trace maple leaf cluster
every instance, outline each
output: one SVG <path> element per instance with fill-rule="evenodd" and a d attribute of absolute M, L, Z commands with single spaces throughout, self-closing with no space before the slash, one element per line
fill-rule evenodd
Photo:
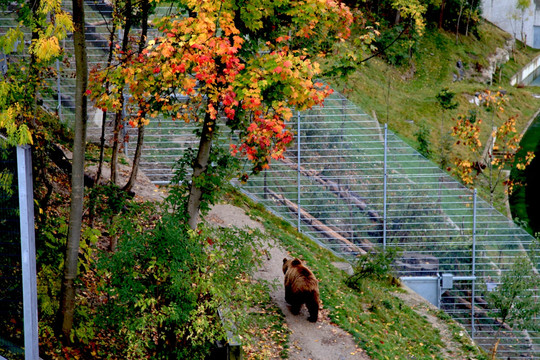
<path fill-rule="evenodd" d="M 182 2 L 191 16 L 166 17 L 158 19 L 156 23 L 162 35 L 150 41 L 140 54 L 118 54 L 120 61 L 105 69 L 95 69 L 90 76 L 90 95 L 96 106 L 104 110 L 118 111 L 121 101 L 120 96 L 126 88 L 129 94 L 128 111 L 131 116 L 128 122 L 133 126 L 147 125 L 151 118 L 166 117 L 187 122 L 204 123 L 212 131 L 225 124 L 239 134 L 239 142 L 231 145 L 231 154 L 245 156 L 253 162 L 253 171 L 258 172 L 267 167 L 271 160 L 282 158 L 287 145 L 293 140 L 293 133 L 287 129 L 287 122 L 292 118 L 292 109 L 303 110 L 322 103 L 332 91 L 313 80 L 320 72 L 319 65 L 310 59 L 319 52 L 319 42 L 348 37 L 353 19 L 350 10 L 340 2 L 332 0 L 280 1 L 256 0 L 246 1 L 245 6 L 239 6 L 233 1 L 187 1 Z M 278 24 L 285 15 L 290 21 L 281 28 L 275 25 L 265 32 L 264 24 Z"/>

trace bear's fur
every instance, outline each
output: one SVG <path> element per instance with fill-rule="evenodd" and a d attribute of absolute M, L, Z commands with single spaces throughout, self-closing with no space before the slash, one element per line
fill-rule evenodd
<path fill-rule="evenodd" d="M 308 310 L 310 315 L 308 319 L 311 322 L 316 322 L 318 318 L 319 304 L 319 292 L 318 281 L 310 269 L 306 267 L 302 261 L 297 258 L 291 259 L 283 258 L 283 272 L 285 275 L 284 281 L 285 291 L 285 299 L 291 306 L 291 312 L 295 315 L 299 314 L 302 305 L 305 304 Z"/>

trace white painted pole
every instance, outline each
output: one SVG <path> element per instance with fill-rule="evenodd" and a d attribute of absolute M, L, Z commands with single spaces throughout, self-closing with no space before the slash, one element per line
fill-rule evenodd
<path fill-rule="evenodd" d="M 17 164 L 20 218 L 21 248 L 23 287 L 23 305 L 25 360 L 34 360 L 39 359 L 38 338 L 37 286 L 36 271 L 36 255 L 34 225 L 33 192 L 32 175 L 31 149 L 30 146 L 17 146 Z"/>

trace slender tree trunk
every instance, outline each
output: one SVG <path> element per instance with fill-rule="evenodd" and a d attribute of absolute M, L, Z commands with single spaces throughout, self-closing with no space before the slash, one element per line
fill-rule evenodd
<path fill-rule="evenodd" d="M 526 10 L 522 10 L 521 21 L 521 34 L 522 48 L 525 48 L 527 44 L 526 43 L 526 35 L 524 32 L 525 11 Z"/>
<path fill-rule="evenodd" d="M 113 134 L 113 143 L 111 159 L 111 175 L 110 180 L 112 184 L 117 184 L 117 178 L 118 170 L 117 171 L 118 160 L 119 144 L 120 140 L 119 137 L 122 118 L 122 112 L 121 110 L 117 112 L 116 111 L 115 116 Z M 120 95 L 121 99 L 123 99 L 123 92 L 124 91 L 120 90 Z M 123 100 L 121 101 L 121 106 L 123 106 Z"/>
<path fill-rule="evenodd" d="M 476 1 L 473 0 L 470 4 L 469 11 L 467 15 L 467 21 L 466 26 L 465 35 L 467 38 L 468 34 L 469 26 L 472 15 L 474 11 L 474 8 L 476 4 Z"/>
<path fill-rule="evenodd" d="M 138 131 L 137 142 L 130 178 L 122 190 L 130 192 L 135 182 L 139 167 L 141 155 L 142 155 L 142 147 L 144 142 L 145 126 L 140 123 Z M 141 36 L 139 42 L 139 46 L 138 53 L 141 54 L 145 47 L 146 43 L 148 24 L 149 2 L 146 0 L 142 2 Z M 144 117 L 145 115 L 144 111 L 142 117 Z"/>
<path fill-rule="evenodd" d="M 111 182 L 115 185 L 117 182 L 118 171 L 117 168 L 118 156 L 120 141 L 119 136 L 123 114 L 123 110 L 125 101 L 123 88 L 119 90 L 120 99 L 120 108 L 116 111 L 113 136 L 113 145 L 111 163 Z M 124 16 L 126 20 L 122 42 L 123 63 L 122 66 L 126 64 L 128 57 L 129 34 L 131 29 L 132 23 L 133 12 L 131 0 L 126 1 Z"/>
<path fill-rule="evenodd" d="M 141 4 L 142 9 L 141 30 L 141 36 L 139 42 L 139 46 L 138 53 L 141 54 L 144 49 L 146 45 L 147 35 L 148 30 L 148 26 L 149 6 L 150 8 L 149 0 L 143 0 Z"/>
<path fill-rule="evenodd" d="M 443 25 L 444 15 L 444 11 L 446 3 L 446 0 L 442 0 L 440 7 L 439 20 L 438 28 L 441 29 L 442 29 Z"/>
<path fill-rule="evenodd" d="M 84 27 L 85 21 L 83 0 L 73 0 L 73 14 L 74 32 L 73 36 L 76 65 L 75 122 L 75 131 L 73 151 L 71 207 L 64 270 L 61 289 L 61 296 L 59 314 L 59 322 L 61 333 L 67 342 L 73 326 L 73 318 L 75 306 L 75 291 L 74 282 L 77 275 L 77 270 L 82 222 L 84 193 L 84 160 L 86 141 L 87 107 L 87 101 L 86 92 L 88 80 L 88 69 Z"/>
<path fill-rule="evenodd" d="M 199 219 L 199 213 L 202 193 L 202 189 L 196 186 L 196 180 L 202 176 L 207 170 L 215 127 L 214 120 L 211 119 L 208 113 L 205 116 L 200 142 L 197 156 L 193 164 L 193 172 L 191 185 L 187 207 L 187 210 L 189 217 L 188 223 L 191 229 L 196 229 Z"/>
<path fill-rule="evenodd" d="M 103 111 L 102 125 L 100 141 L 100 153 L 97 173 L 96 176 L 95 185 L 99 185 L 100 180 L 102 172 L 104 158 L 105 136 L 106 125 L 107 111 Z M 109 52 L 107 62 L 107 67 L 111 67 L 110 66 L 112 62 L 114 43 L 114 39 L 116 28 L 113 20 L 110 36 L 109 43 Z M 108 80 L 105 84 L 105 91 L 109 94 L 109 83 Z"/>
<path fill-rule="evenodd" d="M 461 19 L 463 13 L 464 5 L 465 5 L 464 2 L 466 0 L 461 0 L 460 3 L 460 7 L 457 22 L 456 27 L 455 40 L 457 45 L 459 38 L 459 30 Z"/>
<path fill-rule="evenodd" d="M 29 77 L 27 83 L 28 89 L 32 94 L 31 99 L 33 99 L 31 104 L 27 104 L 32 110 L 33 115 L 31 118 L 31 127 L 34 128 L 36 127 L 38 92 L 40 73 L 41 72 L 39 68 L 38 61 L 35 54 L 31 52 L 30 57 L 29 71 L 28 75 Z M 31 1 L 31 8 L 33 12 L 32 20 L 34 24 L 31 35 L 32 43 L 40 38 L 40 32 L 44 30 L 40 24 L 40 18 L 39 9 L 41 5 L 41 0 Z"/>
<path fill-rule="evenodd" d="M 137 144 L 133 161 L 132 170 L 128 181 L 123 188 L 123 191 L 130 192 L 136 180 L 137 175 L 139 167 L 140 160 L 142 153 L 142 147 L 144 140 L 145 126 L 141 124 L 138 129 Z"/>

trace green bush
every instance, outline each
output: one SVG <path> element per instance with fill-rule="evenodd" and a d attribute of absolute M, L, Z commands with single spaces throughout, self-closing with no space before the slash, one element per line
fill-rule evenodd
<path fill-rule="evenodd" d="M 361 289 L 362 280 L 367 278 L 379 280 L 393 280 L 393 268 L 392 266 L 396 258 L 399 254 L 398 248 L 388 247 L 384 250 L 380 249 L 375 249 L 365 254 L 358 257 L 356 262 L 354 265 L 354 274 L 347 278 L 346 284 L 353 289 Z"/>
<path fill-rule="evenodd" d="M 192 231 L 173 214 L 166 213 L 153 228 L 142 227 L 126 216 L 121 225 L 122 230 L 116 253 L 100 258 L 99 271 L 105 280 L 104 293 L 108 300 L 99 310 L 98 326 L 104 329 L 112 329 L 123 340 L 125 347 L 123 357 L 130 359 L 150 358 L 155 359 L 192 359 L 205 358 L 214 340 L 225 340 L 226 333 L 234 327 L 241 332 L 249 323 L 245 308 L 257 302 L 261 294 L 249 280 L 249 275 L 261 259 L 259 249 L 259 234 L 228 228 L 201 227 L 199 231 Z M 218 309 L 227 312 L 227 322 L 221 321 L 218 316 Z"/>

